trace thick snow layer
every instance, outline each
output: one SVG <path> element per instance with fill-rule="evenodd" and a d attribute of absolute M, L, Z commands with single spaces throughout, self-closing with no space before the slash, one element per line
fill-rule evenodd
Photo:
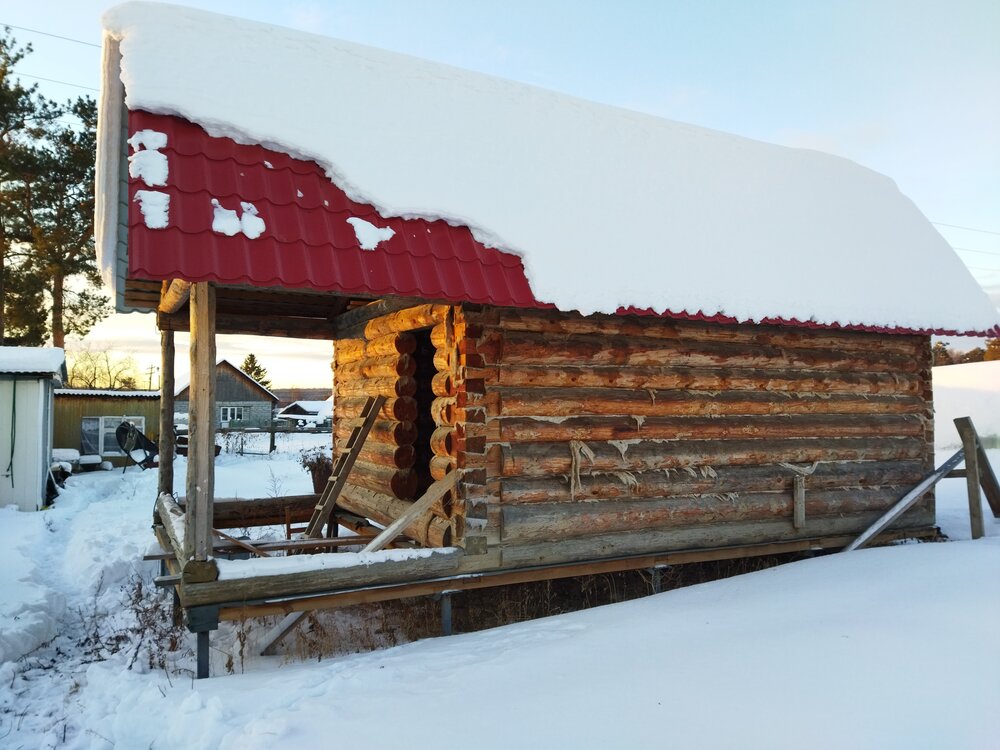
<path fill-rule="evenodd" d="M 52 460 L 58 462 L 78 462 L 81 454 L 78 450 L 67 448 L 52 448 Z"/>
<path fill-rule="evenodd" d="M 65 361 L 64 351 L 60 348 L 4 347 L 0 346 L 0 373 L 32 373 L 59 374 Z"/>
<path fill-rule="evenodd" d="M 378 227 L 366 220 L 355 217 L 351 217 L 346 220 L 353 228 L 361 249 L 366 250 L 373 250 L 382 242 L 391 239 L 395 234 L 394 230 L 388 227 Z"/>
<path fill-rule="evenodd" d="M 159 131 L 148 129 L 138 130 L 127 141 L 134 151 L 139 151 L 145 149 L 155 151 L 166 147 L 167 143 L 167 137 L 165 133 Z"/>
<path fill-rule="evenodd" d="M 161 187 L 166 186 L 169 174 L 167 156 L 159 151 L 149 150 L 135 151 L 129 158 L 129 177 L 140 179 L 149 187 Z"/>
<path fill-rule="evenodd" d="M 138 202 L 146 227 L 150 229 L 162 229 L 168 227 L 170 194 L 160 191 L 136 190 L 134 200 Z"/>
<path fill-rule="evenodd" d="M 932 371 L 935 412 L 935 442 L 938 447 L 961 447 L 961 442 L 952 420 L 959 417 L 970 417 L 980 436 L 984 438 L 1000 436 L 1000 361 L 981 362 L 934 367 Z"/>
<path fill-rule="evenodd" d="M 440 548 L 438 549 L 392 549 L 369 553 L 353 552 L 330 553 L 238 560 L 217 560 L 219 571 L 219 580 L 229 580 L 272 575 L 280 575 L 336 568 L 361 567 L 384 562 L 400 562 L 429 557 L 436 554 L 452 554 L 457 551 L 453 548 Z"/>
<path fill-rule="evenodd" d="M 430 217 L 470 226 L 482 242 L 522 255 L 535 297 L 567 310 L 614 312 L 620 305 L 757 320 L 769 317 L 831 323 L 982 332 L 999 324 L 1000 315 L 946 242 L 890 179 L 844 159 L 808 150 L 790 149 L 599 104 L 394 53 L 278 27 L 168 5 L 131 3 L 111 9 L 103 18 L 111 50 L 118 41 L 127 107 L 184 117 L 203 126 L 211 134 L 259 144 L 318 162 L 353 199 L 374 204 L 383 216 Z M 113 107 L 117 56 L 105 55 L 107 107 Z M 226 86 L 205 86 L 205 70 Z"/>

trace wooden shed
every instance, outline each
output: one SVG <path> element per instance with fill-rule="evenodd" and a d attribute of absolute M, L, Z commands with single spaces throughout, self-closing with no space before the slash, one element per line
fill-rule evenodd
<path fill-rule="evenodd" d="M 129 5 L 106 16 L 98 180 L 98 241 L 119 309 L 156 310 L 164 348 L 164 390 L 173 370 L 172 331 L 191 331 L 191 450 L 184 497 L 174 501 L 171 463 L 161 461 L 159 532 L 194 629 L 204 633 L 222 619 L 669 563 L 843 546 L 933 469 L 930 334 L 998 333 L 998 313 L 938 233 L 890 180 L 840 158 L 766 144 L 637 114 L 365 47 L 169 6 Z M 352 470 L 334 474 L 335 508 L 314 497 L 240 501 L 213 498 L 210 441 L 216 332 L 328 339 L 333 342 L 334 440 Z M 215 559 L 212 529 L 278 519 L 310 520 L 309 538 L 255 551 L 311 550 L 270 572 Z M 318 538 L 341 523 L 379 541 L 378 527 L 404 531 L 403 547 L 323 565 L 319 559 L 344 540 Z M 182 37 L 186 47 L 213 50 L 214 76 L 232 83 L 209 101 L 189 94 L 204 65 L 197 55 L 178 61 L 169 51 Z M 890 533 L 916 536 L 934 529 L 932 497 L 902 518 Z M 326 98 L 309 97 L 301 72 L 325 76 Z M 386 399 L 369 425 L 363 417 L 374 396 Z M 359 452 L 348 452 L 362 426 L 370 431 Z"/>
<path fill-rule="evenodd" d="M 160 391 L 125 391 L 110 389 L 77 389 L 67 388 L 55 390 L 54 413 L 54 447 L 78 450 L 82 455 L 95 455 L 115 466 L 122 467 L 128 462 L 115 437 L 115 431 L 122 421 L 128 421 L 155 443 L 159 440 Z"/>
<path fill-rule="evenodd" d="M 214 411 L 216 428 L 229 429 L 265 429 L 271 427 L 273 410 L 278 401 L 278 397 L 242 370 L 226 360 L 222 358 L 216 365 L 214 389 L 216 405 Z M 174 399 L 174 411 L 179 414 L 185 414 L 189 411 L 190 397 L 190 385 L 184 385 L 177 389 Z"/>
<path fill-rule="evenodd" d="M 0 507 L 15 505 L 21 511 L 34 511 L 46 506 L 53 442 L 53 392 L 65 376 L 64 351 L 60 348 L 0 347 Z"/>

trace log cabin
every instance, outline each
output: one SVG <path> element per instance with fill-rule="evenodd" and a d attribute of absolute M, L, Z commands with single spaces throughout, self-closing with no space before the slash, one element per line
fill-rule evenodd
<path fill-rule="evenodd" d="M 639 114 L 349 43 L 182 8 L 135 3 L 106 15 L 95 222 L 105 275 L 121 311 L 155 311 L 163 345 L 164 393 L 172 393 L 173 331 L 191 332 L 191 450 L 184 487 L 175 490 L 170 460 L 162 460 L 156 527 L 192 629 L 204 634 L 222 619 L 677 562 L 843 547 L 933 469 L 931 334 L 998 335 L 998 312 L 937 231 L 889 179 L 838 157 L 763 143 Z M 316 338 L 332 341 L 335 447 L 345 455 L 371 397 L 383 398 L 337 495 L 328 526 L 351 525 L 367 540 L 399 525 L 403 544 L 330 569 L 309 563 L 343 540 L 317 541 L 294 569 L 235 568 L 216 553 L 235 541 L 215 529 L 311 517 L 316 497 L 245 501 L 213 498 L 211 428 L 216 332 Z M 893 525 L 892 534 L 921 535 L 935 527 L 932 495 Z M 311 75 L 324 78 L 324 95 L 313 95 Z M 205 72 L 225 85 L 202 91 Z M 173 55 L 179 43 L 199 54 Z"/>

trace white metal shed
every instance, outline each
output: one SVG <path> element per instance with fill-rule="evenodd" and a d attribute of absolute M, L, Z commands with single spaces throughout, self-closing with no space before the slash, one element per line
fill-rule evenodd
<path fill-rule="evenodd" d="M 53 389 L 61 384 L 64 370 L 64 351 L 58 348 L 0 347 L 0 507 L 15 504 L 24 512 L 42 508 L 46 501 L 46 487 L 51 460 L 53 425 Z"/>

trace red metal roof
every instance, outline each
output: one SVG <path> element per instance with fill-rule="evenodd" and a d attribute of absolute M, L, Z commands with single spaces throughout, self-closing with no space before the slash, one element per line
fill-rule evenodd
<path fill-rule="evenodd" d="M 146 128 L 167 134 L 168 186 L 151 188 L 138 179 L 129 179 L 128 277 L 149 280 L 179 279 L 268 287 L 303 288 L 364 296 L 402 296 L 518 307 L 554 307 L 535 299 L 518 256 L 490 248 L 475 240 L 469 228 L 436 221 L 382 217 L 373 206 L 355 202 L 329 180 L 319 165 L 256 145 L 241 145 L 228 138 L 210 137 L 204 129 L 182 118 L 132 110 L 128 118 L 129 135 Z M 230 237 L 212 230 L 214 198 L 225 208 L 239 212 L 241 201 L 254 204 L 267 229 L 253 240 L 240 233 Z M 162 190 L 170 195 L 168 226 L 163 229 L 148 229 L 134 196 L 137 190 Z M 812 328 L 831 328 L 898 333 L 934 333 L 944 335 L 975 333 L 946 330 L 922 331 L 859 325 L 829 325 L 773 317 L 762 323 Z M 363 250 L 348 219 L 355 216 L 396 233 L 372 250 Z M 745 322 L 720 314 L 667 310 L 664 317 L 727 323 Z M 618 314 L 659 315 L 653 310 L 620 307 Z"/>

